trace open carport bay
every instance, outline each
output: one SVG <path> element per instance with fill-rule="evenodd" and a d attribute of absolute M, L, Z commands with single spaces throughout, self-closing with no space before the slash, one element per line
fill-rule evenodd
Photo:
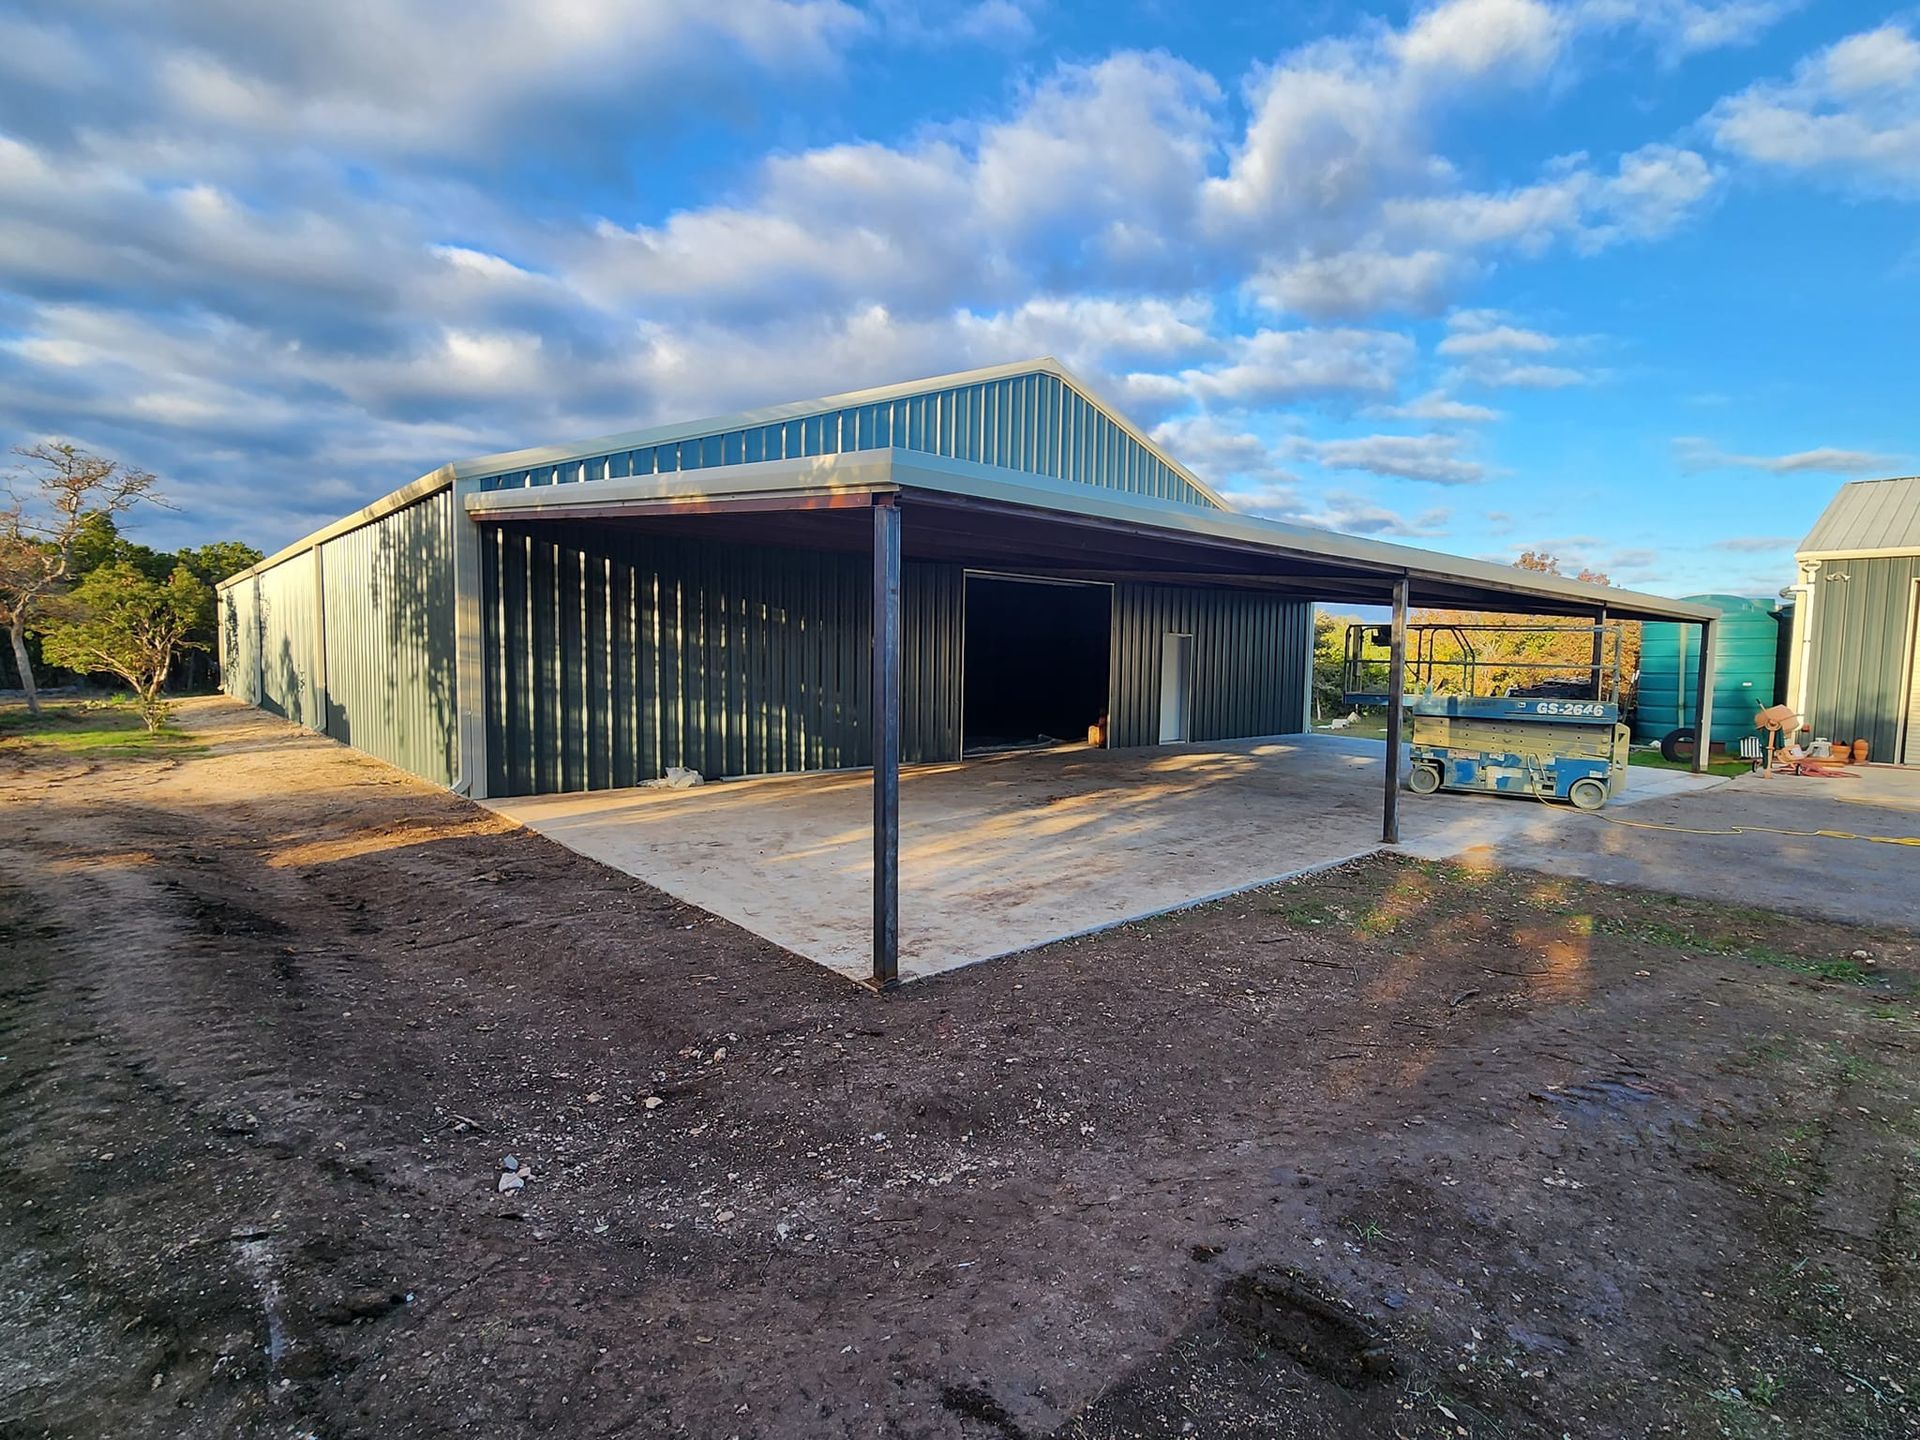
<path fill-rule="evenodd" d="M 1317 734 L 1112 751 L 1079 746 L 995 755 L 901 772 L 901 976 L 921 977 L 1341 862 L 1378 848 L 1384 747 Z M 491 808 L 591 858 L 620 869 L 855 979 L 870 969 L 872 790 L 867 771 L 711 783 L 688 791 L 633 789 L 491 801 Z M 1406 803 L 1402 838 L 1420 854 L 1443 855 L 1495 843 L 1547 818 L 1537 803 L 1498 797 L 1446 795 Z M 1680 772 L 1635 771 L 1625 802 L 1689 791 L 1716 782 Z"/>

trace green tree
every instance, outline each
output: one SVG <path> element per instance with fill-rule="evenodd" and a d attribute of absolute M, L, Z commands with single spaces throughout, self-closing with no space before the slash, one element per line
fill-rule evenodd
<path fill-rule="evenodd" d="M 84 673 L 110 672 L 132 687 L 141 717 L 150 733 L 159 729 L 171 712 L 162 692 L 176 656 L 184 650 L 204 647 L 189 637 L 212 601 L 208 587 L 184 565 L 176 565 L 165 581 L 156 581 L 129 561 L 115 560 L 92 569 L 52 610 L 43 634 L 43 651 L 48 661 Z"/>
<path fill-rule="evenodd" d="M 1347 629 L 1355 617 L 1316 611 L 1315 617 L 1313 680 L 1313 719 L 1316 723 L 1336 713 L 1342 705 L 1345 692 L 1345 649 Z"/>
<path fill-rule="evenodd" d="M 27 463 L 6 479 L 6 507 L 0 510 L 0 622 L 6 626 L 30 713 L 39 714 L 38 693 L 27 643 L 28 630 L 43 628 L 37 623 L 74 574 L 74 556 L 84 537 L 97 538 L 97 516 L 112 517 L 145 500 L 158 501 L 156 476 L 66 444 L 45 443 L 14 450 Z"/>

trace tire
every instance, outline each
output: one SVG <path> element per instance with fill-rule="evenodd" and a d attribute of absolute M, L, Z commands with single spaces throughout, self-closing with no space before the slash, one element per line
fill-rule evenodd
<path fill-rule="evenodd" d="M 1670 763 L 1692 761 L 1697 745 L 1697 731 L 1692 727 L 1679 727 L 1667 733 L 1661 740 L 1659 746 L 1662 757 Z"/>
<path fill-rule="evenodd" d="M 1608 787 L 1604 782 L 1592 777 L 1584 777 L 1573 782 L 1569 788 L 1568 799 L 1577 808 L 1588 811 L 1595 811 L 1605 806 L 1610 798 Z"/>
<path fill-rule="evenodd" d="M 1441 788 L 1442 775 L 1438 766 L 1430 762 L 1418 762 L 1413 765 L 1408 775 L 1407 784 L 1409 790 L 1416 794 L 1425 795 L 1433 794 Z"/>

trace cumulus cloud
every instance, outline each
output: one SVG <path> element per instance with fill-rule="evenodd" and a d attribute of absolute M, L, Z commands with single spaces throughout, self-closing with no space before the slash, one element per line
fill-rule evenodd
<path fill-rule="evenodd" d="M 1341 491 L 1332 491 L 1322 496 L 1317 506 L 1306 508 L 1296 517 L 1299 523 L 1355 534 L 1396 538 L 1437 538 L 1445 534 L 1452 512 L 1442 507 L 1429 508 L 1410 515 L 1361 496 Z"/>
<path fill-rule="evenodd" d="M 1711 200 L 1715 176 L 1697 154 L 1663 143 L 1472 178 L 1435 146 L 1457 111 L 1542 95 L 1595 26 L 1654 29 L 1564 0 L 1442 0 L 1397 25 L 1371 21 L 1220 79 L 1172 54 L 1123 51 L 1024 71 L 981 110 L 900 132 L 837 139 L 845 77 L 887 45 L 1024 44 L 1042 11 L 1022 0 L 944 7 L 897 0 L 857 8 L 840 0 L 583 0 L 535 11 L 500 0 L 278 7 L 223 0 L 78 0 L 62 7 L 31 0 L 0 23 L 0 420 L 14 436 L 59 431 L 168 471 L 176 493 L 215 517 L 264 470 L 301 476 L 251 533 L 275 542 L 341 497 L 360 501 L 448 457 L 1052 352 L 1148 423 L 1183 422 L 1178 438 L 1298 515 L 1297 483 L 1271 460 L 1282 407 L 1467 425 L 1499 418 L 1452 386 L 1572 383 L 1568 355 L 1507 348 L 1446 355 L 1458 374 L 1429 377 L 1395 314 L 1439 314 L 1516 256 L 1589 251 L 1663 235 Z M 661 202 L 633 157 L 675 137 L 755 134 L 767 95 L 792 127 L 759 156 L 731 152 L 713 178 Z M 1381 473 L 1458 482 L 1477 461 L 1404 449 Z M 1849 51 L 1830 83 L 1884 89 L 1897 63 Z"/>
<path fill-rule="evenodd" d="M 1676 456 L 1684 469 L 1691 473 L 1732 468 L 1755 469 L 1777 474 L 1798 474 L 1807 473 L 1855 476 L 1896 471 L 1903 463 L 1899 457 L 1870 451 L 1832 447 L 1821 447 L 1777 455 L 1733 454 L 1701 437 L 1684 436 L 1674 440 Z"/>
<path fill-rule="evenodd" d="M 1458 362 L 1449 377 L 1451 383 L 1475 385 L 1486 388 L 1551 389 L 1580 384 L 1590 378 L 1584 371 L 1562 363 L 1550 363 L 1542 358 L 1560 351 L 1567 342 L 1542 331 L 1516 325 L 1497 310 L 1459 310 L 1448 316 L 1448 332 L 1436 345 L 1436 353 Z"/>
<path fill-rule="evenodd" d="M 100 119 L 161 113 L 182 133 L 233 133 L 305 147 L 334 143 L 389 156 L 483 159 L 506 136 L 568 138 L 551 158 L 612 150 L 575 122 L 610 108 L 626 117 L 628 132 L 675 123 L 698 95 L 747 94 L 749 85 L 797 85 L 838 71 L 842 47 L 868 24 L 860 12 L 838 0 L 732 0 L 719 6 L 692 0 L 574 0 L 565 6 L 535 8 L 504 0 L 419 0 L 403 5 L 360 0 L 325 6 L 249 4 L 242 0 L 163 0 L 132 7 L 105 0 L 77 0 L 31 28 L 39 48 L 78 48 L 114 76 L 113 89 L 88 95 Z M 57 70 L 15 71 L 11 100 L 0 98 L 0 126 L 33 126 L 39 91 L 71 83 Z"/>
<path fill-rule="evenodd" d="M 1720 148 L 1757 164 L 1804 173 L 1819 181 L 1910 194 L 1920 189 L 1920 41 L 1904 23 L 1893 23 L 1849 36 L 1799 63 L 1789 81 L 1760 82 L 1719 103 L 1707 118 L 1707 127 Z"/>
<path fill-rule="evenodd" d="M 1370 407 L 1366 413 L 1392 419 L 1421 420 L 1437 422 L 1489 423 L 1502 419 L 1502 413 L 1490 407 L 1458 400 L 1443 390 L 1434 389 L 1401 404 Z"/>
<path fill-rule="evenodd" d="M 1349 329 L 1262 330 L 1227 342 L 1225 359 L 1214 365 L 1186 370 L 1182 377 L 1191 393 L 1205 403 L 1259 407 L 1311 396 L 1334 394 L 1387 394 L 1395 390 L 1414 353 L 1413 341 L 1398 332 Z"/>
<path fill-rule="evenodd" d="M 1578 11 L 1584 24 L 1635 29 L 1652 37 L 1663 60 L 1670 65 L 1702 51 L 1753 44 L 1784 17 L 1803 7 L 1803 0 L 1703 0 L 1584 0 Z"/>
<path fill-rule="evenodd" d="M 1412 436 L 1383 434 L 1332 440 L 1294 439 L 1292 452 L 1329 469 L 1362 471 L 1384 476 L 1452 486 L 1478 483 L 1487 477 L 1486 467 L 1477 461 L 1460 457 L 1463 441 L 1456 435 L 1434 433 Z"/>

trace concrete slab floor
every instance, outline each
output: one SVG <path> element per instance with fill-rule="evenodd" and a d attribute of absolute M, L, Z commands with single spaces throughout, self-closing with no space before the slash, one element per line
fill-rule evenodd
<path fill-rule="evenodd" d="M 1260 740 L 1117 750 L 1072 746 L 903 769 L 901 811 L 901 976 L 914 979 L 1351 859 L 1378 847 L 1385 750 L 1379 743 L 1321 734 Z M 866 771 L 710 783 L 687 791 L 633 789 L 488 801 L 490 807 L 540 833 L 859 980 L 870 975 L 871 786 Z M 1422 854 L 1444 854 L 1490 844 L 1541 819 L 1539 804 L 1496 797 L 1403 795 L 1403 840 Z M 1626 800 L 1681 793 L 1716 782 L 1678 772 L 1635 770 Z"/>

